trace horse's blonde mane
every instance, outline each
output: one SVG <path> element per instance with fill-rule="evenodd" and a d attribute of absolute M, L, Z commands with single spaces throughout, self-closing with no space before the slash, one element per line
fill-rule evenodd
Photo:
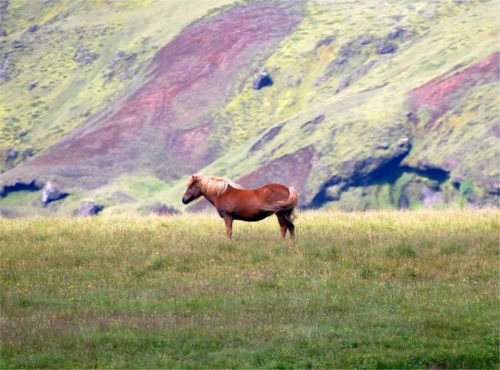
<path fill-rule="evenodd" d="M 214 176 L 207 176 L 199 174 L 194 174 L 189 178 L 188 182 L 188 186 L 189 186 L 195 183 L 199 186 L 203 194 L 210 196 L 218 196 L 224 193 L 227 189 L 229 185 L 234 188 L 239 189 L 243 189 L 240 185 L 228 179 L 218 177 Z"/>

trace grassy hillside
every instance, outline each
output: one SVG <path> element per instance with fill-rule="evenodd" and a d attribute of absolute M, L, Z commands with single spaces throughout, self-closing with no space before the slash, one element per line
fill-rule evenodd
<path fill-rule="evenodd" d="M 278 224 L 274 217 L 259 223 L 236 223 L 233 243 L 226 242 L 223 223 L 219 218 L 199 215 L 167 218 L 130 218 L 68 219 L 46 218 L 0 220 L 1 368 L 99 367 L 112 368 L 148 367 L 203 368 L 251 367 L 256 368 L 292 367 L 297 368 L 497 368 L 499 355 L 498 268 L 498 211 L 427 211 L 354 213 L 324 212 L 301 213 L 296 223 L 298 236 L 296 245 L 280 242 Z"/>
<path fill-rule="evenodd" d="M 0 199 L 0 207 L 10 214 L 52 213 L 72 214 L 87 197 L 105 204 L 105 213 L 150 213 L 152 205 L 159 202 L 182 209 L 179 201 L 187 175 L 193 172 L 229 177 L 251 188 L 267 182 L 283 182 L 299 189 L 302 208 L 323 207 L 346 210 L 398 208 L 432 208 L 498 205 L 499 184 L 498 151 L 500 101 L 497 93 L 499 71 L 497 5 L 495 1 L 447 1 L 375 1 L 349 2 L 297 1 L 293 3 L 248 1 L 235 3 L 223 1 L 185 3 L 182 9 L 169 0 L 110 4 L 98 2 L 53 2 L 40 13 L 32 6 L 8 6 L 6 36 L 0 40 L 12 78 L 2 83 L 6 101 L 0 146 L 1 166 L 13 169 L 0 175 L 0 184 L 58 181 L 72 195 L 42 211 L 36 194 L 13 194 Z M 273 85 L 255 91 L 253 83 L 260 70 L 272 76 Z M 46 53 L 46 48 L 56 44 L 65 58 Z M 37 83 L 48 75 L 55 84 Z M 31 24 L 44 25 L 34 32 L 27 31 Z M 239 33 L 228 32 L 239 24 Z"/>
<path fill-rule="evenodd" d="M 496 4 L 491 2 L 457 4 L 450 2 L 397 2 L 381 9 L 376 3 L 364 2 L 331 5 L 313 1 L 309 6 L 308 17 L 295 32 L 266 63 L 265 68 L 275 73 L 277 83 L 275 87 L 256 92 L 249 85 L 229 103 L 221 118 L 232 139 L 229 143 L 236 149 L 208 167 L 204 172 L 214 172 L 237 178 L 266 163 L 294 153 L 301 148 L 313 147 L 318 159 L 312 166 L 303 199 L 309 203 L 322 185 L 335 174 L 347 178 L 353 175 L 348 164 L 371 160 L 375 163 L 399 156 L 400 140 L 410 139 L 412 148 L 405 163 L 421 169 L 418 163 L 424 159 L 432 166 L 441 167 L 448 156 L 455 155 L 462 164 L 450 171 L 452 180 L 461 182 L 468 176 L 493 190 L 498 170 L 493 159 L 499 154 L 493 142 L 497 139 L 491 132 L 498 116 L 498 94 L 492 93 L 498 86 L 498 56 L 494 57 L 494 66 L 491 75 L 479 76 L 472 87 L 456 85 L 441 120 L 447 122 L 439 128 L 429 127 L 432 121 L 431 107 L 420 107 L 413 113 L 419 121 L 417 125 L 409 121 L 408 114 L 413 109 L 410 92 L 441 76 L 450 76 L 494 54 L 497 49 L 496 38 L 498 26 L 494 15 Z M 270 126 L 276 127 L 284 121 L 283 129 L 255 154 L 245 150 L 267 133 L 261 131 Z M 397 50 L 393 53 L 380 55 L 380 45 L 392 43 Z M 306 124 L 324 115 L 320 124 Z M 486 186 L 484 177 L 489 177 L 492 186 Z M 394 38 L 397 31 L 403 29 L 401 36 Z M 373 170 L 367 165 L 363 175 Z M 470 143 L 465 151 L 463 143 Z M 327 44 L 328 36 L 334 40 Z"/>

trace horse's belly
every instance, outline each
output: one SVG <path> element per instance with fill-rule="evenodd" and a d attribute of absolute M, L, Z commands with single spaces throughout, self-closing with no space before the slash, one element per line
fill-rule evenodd
<path fill-rule="evenodd" d="M 233 215 L 233 219 L 237 220 L 252 222 L 259 221 L 273 214 L 273 212 L 258 212 L 260 213 L 249 215 L 241 214 L 237 214 Z"/>

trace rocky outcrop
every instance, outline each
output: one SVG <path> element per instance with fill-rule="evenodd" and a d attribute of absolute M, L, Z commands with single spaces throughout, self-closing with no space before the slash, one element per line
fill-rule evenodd
<path fill-rule="evenodd" d="M 82 67 L 88 65 L 94 62 L 98 57 L 98 55 L 94 52 L 82 46 L 79 46 L 76 50 L 73 56 L 73 60 L 77 62 L 81 68 Z"/>
<path fill-rule="evenodd" d="M 137 71 L 137 67 L 134 68 L 137 57 L 137 53 L 127 53 L 122 50 L 117 50 L 113 59 L 107 64 L 108 70 L 105 74 L 105 77 L 108 82 L 112 80 L 117 77 L 122 81 L 128 79 L 132 78 Z"/>
<path fill-rule="evenodd" d="M 80 207 L 76 213 L 76 216 L 85 217 L 98 215 L 103 209 L 105 207 L 101 204 L 97 203 L 93 201 L 83 201 L 80 205 Z"/>
<path fill-rule="evenodd" d="M 262 70 L 254 80 L 252 85 L 254 90 L 259 90 L 265 87 L 267 87 L 273 85 L 273 80 L 271 76 L 268 72 Z"/>
<path fill-rule="evenodd" d="M 254 153 L 258 151 L 266 144 L 270 142 L 280 133 L 282 128 L 284 124 L 280 124 L 276 126 L 275 126 L 269 130 L 250 148 L 250 153 Z"/>
<path fill-rule="evenodd" d="M 48 181 L 45 185 L 42 190 L 42 202 L 45 206 L 54 201 L 60 200 L 63 199 L 69 195 L 69 193 L 60 190 L 58 186 L 52 182 Z"/>
<path fill-rule="evenodd" d="M 303 130 L 305 134 L 307 134 L 313 131 L 315 126 L 319 125 L 320 123 L 324 121 L 325 117 L 325 115 L 324 114 L 320 114 L 312 120 L 308 121 L 301 125 L 301 129 Z"/>
<path fill-rule="evenodd" d="M 18 157 L 18 151 L 13 149 L 9 149 L 7 152 L 5 161 L 6 165 L 6 168 L 11 168 Z"/>
<path fill-rule="evenodd" d="M 31 25 L 28 29 L 28 32 L 31 33 L 37 32 L 39 30 L 39 26 L 35 24 Z"/>
<path fill-rule="evenodd" d="M 319 190 L 309 203 L 303 205 L 304 208 L 318 208 L 329 202 L 339 200 L 342 193 L 347 191 L 353 187 L 366 187 L 374 184 L 393 183 L 401 176 L 404 170 L 400 167 L 402 161 L 410 152 L 412 145 L 408 137 L 402 137 L 396 144 L 392 151 L 386 155 L 377 157 L 374 156 L 362 159 L 348 160 L 343 163 L 339 172 L 331 177 L 321 186 Z"/>
<path fill-rule="evenodd" d="M 316 82 L 315 86 L 320 86 L 333 77 L 343 76 L 336 92 L 337 93 L 347 87 L 367 74 L 368 72 L 383 56 L 396 53 L 399 47 L 403 45 L 415 36 L 411 30 L 406 28 L 398 27 L 386 36 L 378 37 L 374 35 L 367 34 L 358 36 L 356 39 L 349 41 L 341 46 L 335 58 L 329 63 L 321 77 Z M 335 38 L 330 37 L 320 41 L 316 47 L 326 46 L 335 41 Z"/>
<path fill-rule="evenodd" d="M 390 54 L 395 52 L 397 48 L 397 47 L 395 44 L 391 43 L 382 43 L 378 48 L 378 53 L 381 54 Z"/>
<path fill-rule="evenodd" d="M 28 182 L 20 181 L 15 181 L 6 184 L 0 187 L 0 197 L 7 197 L 9 194 L 20 191 L 31 191 L 33 192 L 38 191 L 44 186 L 37 180 L 26 181 Z"/>
<path fill-rule="evenodd" d="M 2 25 L 3 25 L 8 11 L 9 5 L 9 0 L 0 0 L 0 37 L 3 37 L 7 36 L 7 32 L 3 29 Z"/>
<path fill-rule="evenodd" d="M 0 83 L 10 80 L 11 76 L 11 71 L 13 68 L 11 61 L 10 63 L 9 53 L 5 53 L 0 59 Z"/>
<path fill-rule="evenodd" d="M 337 38 L 336 35 L 331 35 L 324 38 L 323 38 L 319 41 L 317 43 L 315 47 L 315 50 L 320 48 L 323 47 L 331 45 Z"/>
<path fill-rule="evenodd" d="M 162 203 L 158 202 L 151 206 L 151 213 L 158 216 L 172 216 L 180 214 L 179 210 L 175 209 L 174 207 L 170 207 Z"/>
<path fill-rule="evenodd" d="M 15 213 L 11 211 L 4 209 L 1 206 L 0 208 L 0 218 L 12 218 L 16 217 Z"/>

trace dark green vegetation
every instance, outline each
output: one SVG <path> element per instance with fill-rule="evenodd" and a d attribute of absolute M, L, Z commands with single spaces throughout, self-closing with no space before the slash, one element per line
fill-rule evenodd
<path fill-rule="evenodd" d="M 498 85 L 499 67 L 497 1 L 377 1 L 242 1 L 220 0 L 190 1 L 141 0 L 121 2 L 50 0 L 37 7 L 35 1 L 2 1 L 0 7 L 0 68 L 0 194 L 0 210 L 9 215 L 72 214 L 87 197 L 104 205 L 104 214 L 149 214 L 158 201 L 177 208 L 187 175 L 196 172 L 227 177 L 251 187 L 268 182 L 283 182 L 298 188 L 303 208 L 325 207 L 346 210 L 398 208 L 439 208 L 451 205 L 497 205 L 499 192 L 498 141 L 500 135 Z M 39 184 L 54 180 L 70 196 L 44 209 L 28 195 L 11 191 L 9 186 L 35 181 Z M 255 79 L 262 70 L 272 77 L 272 85 L 255 90 Z"/>
<path fill-rule="evenodd" d="M 298 240 L 296 245 L 280 242 L 275 219 L 253 224 L 236 223 L 233 244 L 225 241 L 223 225 L 219 219 L 203 216 L 162 218 L 78 219 L 32 219 L 0 221 L 1 311 L 1 368 L 8 368 L 136 368 L 174 367 L 179 368 L 281 368 L 285 367 L 348 368 L 499 368 L 498 251 L 499 211 L 441 211 L 437 212 L 302 213 L 297 220 Z"/>

